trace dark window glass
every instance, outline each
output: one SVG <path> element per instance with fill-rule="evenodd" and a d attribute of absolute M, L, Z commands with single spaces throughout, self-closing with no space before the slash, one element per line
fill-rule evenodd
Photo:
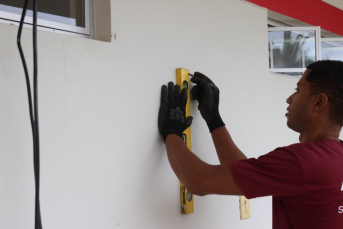
<path fill-rule="evenodd" d="M 37 0 L 37 7 L 39 12 L 38 14 L 38 18 L 42 19 L 61 23 L 81 27 L 85 27 L 85 0 Z M 21 14 L 24 4 L 24 0 L 0 0 L 0 10 L 12 13 Z M 28 9 L 32 11 L 32 1 L 30 1 Z M 27 14 L 28 16 L 32 16 L 32 12 L 28 11 Z"/>

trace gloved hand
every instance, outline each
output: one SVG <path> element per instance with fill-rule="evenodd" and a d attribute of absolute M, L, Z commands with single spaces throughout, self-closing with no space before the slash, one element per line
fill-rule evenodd
<path fill-rule="evenodd" d="M 219 90 L 215 84 L 206 76 L 198 72 L 194 72 L 194 76 L 200 79 L 191 78 L 191 82 L 192 82 L 198 85 L 194 86 L 191 91 L 193 99 L 198 101 L 199 105 L 198 104 L 198 109 L 206 122 L 210 131 L 211 132 L 216 129 L 220 127 L 225 125 L 220 116 L 219 111 Z M 212 87 L 209 83 L 213 84 Z"/>
<path fill-rule="evenodd" d="M 160 134 L 163 136 L 164 142 L 169 134 L 176 134 L 182 138 L 183 132 L 191 125 L 193 117 L 190 116 L 186 118 L 185 115 L 185 109 L 187 101 L 187 89 L 184 88 L 180 95 L 180 86 L 176 85 L 174 86 L 173 82 L 168 82 L 168 90 L 166 85 L 163 85 L 161 91 L 161 101 L 158 118 L 158 125 Z"/>

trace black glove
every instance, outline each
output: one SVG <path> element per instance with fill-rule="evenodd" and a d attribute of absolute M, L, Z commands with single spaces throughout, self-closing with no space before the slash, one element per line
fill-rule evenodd
<path fill-rule="evenodd" d="M 216 129 L 220 127 L 225 125 L 220 116 L 219 111 L 219 90 L 213 82 L 206 76 L 196 71 L 193 75 L 199 79 L 193 78 L 190 80 L 197 85 L 193 87 L 191 92 L 193 99 L 198 101 L 199 105 L 198 104 L 198 109 L 206 122 L 210 131 L 211 132 Z M 209 85 L 210 82 L 213 86 Z"/>
<path fill-rule="evenodd" d="M 186 118 L 185 115 L 185 109 L 187 101 L 187 89 L 184 88 L 180 95 L 180 86 L 176 85 L 174 86 L 173 82 L 169 82 L 168 85 L 168 90 L 166 86 L 167 85 L 163 85 L 161 91 L 161 102 L 159 111 L 158 122 L 159 131 L 163 138 L 165 143 L 168 134 L 175 134 L 183 138 L 182 135 L 184 131 L 191 125 L 193 117 L 190 116 Z"/>

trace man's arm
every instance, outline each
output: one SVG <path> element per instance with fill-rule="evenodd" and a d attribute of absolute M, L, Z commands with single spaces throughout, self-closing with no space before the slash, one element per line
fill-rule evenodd
<path fill-rule="evenodd" d="M 212 137 L 217 153 L 219 160 L 221 164 L 227 164 L 228 162 L 232 162 L 243 159 L 247 159 L 247 158 L 240 150 L 233 141 L 226 127 L 224 126 L 223 126 L 216 129 L 211 132 Z"/>
<path fill-rule="evenodd" d="M 217 153 L 219 160 L 222 164 L 235 161 L 242 159 L 246 159 L 246 157 L 239 149 L 235 144 L 226 128 L 224 123 L 219 113 L 219 93 L 220 93 L 218 88 L 211 79 L 199 72 L 195 72 L 194 75 L 197 78 L 192 78 L 191 81 L 196 84 L 192 89 L 192 95 L 193 99 L 197 100 L 199 104 L 198 107 L 202 116 L 206 122 L 211 133 L 212 137 Z"/>
<path fill-rule="evenodd" d="M 187 146 L 181 138 L 174 134 L 169 134 L 167 137 L 165 142 L 169 161 L 174 172 L 179 179 L 186 187 L 188 191 L 193 194 L 198 195 L 218 194 L 225 195 L 243 195 L 243 194 L 236 182 L 229 168 L 226 164 L 218 165 L 209 165 L 201 160 L 189 150 Z"/>
<path fill-rule="evenodd" d="M 201 160 L 189 150 L 187 146 L 184 142 L 182 136 L 183 131 L 191 125 L 192 117 L 185 117 L 185 108 L 187 100 L 187 91 L 184 87 L 180 94 L 180 87 L 170 82 L 168 82 L 168 89 L 164 84 L 161 89 L 161 105 L 160 105 L 158 121 L 159 130 L 165 142 L 169 161 L 172 168 L 175 174 L 191 193 L 198 195 L 216 194 L 237 195 L 243 195 L 235 180 L 227 164 L 219 165 L 209 165 Z M 214 123 L 211 127 L 217 127 L 218 123 Z"/>

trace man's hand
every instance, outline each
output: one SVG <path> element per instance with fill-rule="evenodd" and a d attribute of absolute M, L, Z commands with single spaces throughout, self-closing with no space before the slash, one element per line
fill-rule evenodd
<path fill-rule="evenodd" d="M 158 121 L 159 133 L 163 136 L 164 142 L 169 134 L 175 134 L 181 137 L 184 131 L 191 125 L 193 117 L 190 116 L 186 118 L 185 115 L 185 109 L 187 101 L 187 89 L 184 88 L 180 94 L 180 86 L 176 85 L 174 86 L 173 82 L 168 82 L 168 89 L 166 85 L 162 85 L 161 94 L 161 102 L 159 112 Z"/>
<path fill-rule="evenodd" d="M 193 99 L 198 101 L 199 104 L 198 107 L 202 116 L 206 122 L 210 131 L 211 132 L 216 129 L 220 127 L 225 125 L 220 116 L 219 111 L 219 90 L 213 82 L 206 76 L 196 71 L 193 75 L 199 79 L 193 78 L 190 80 L 197 85 L 192 88 L 192 95 Z M 212 87 L 209 83 L 213 84 Z"/>

